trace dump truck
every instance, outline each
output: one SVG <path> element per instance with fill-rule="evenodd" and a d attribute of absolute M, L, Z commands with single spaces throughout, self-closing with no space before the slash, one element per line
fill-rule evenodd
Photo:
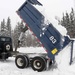
<path fill-rule="evenodd" d="M 40 12 L 38 12 L 40 11 L 36 9 L 34 5 L 38 5 L 42 7 L 43 6 L 42 3 L 38 2 L 40 1 L 34 0 L 26 0 L 24 4 L 17 10 L 17 13 L 20 17 L 26 24 L 25 30 L 23 31 L 20 37 L 21 39 L 22 34 L 28 30 L 29 28 L 31 32 L 32 31 L 34 35 L 35 36 L 36 36 L 39 42 L 41 42 L 42 45 L 45 49 L 47 53 L 45 55 L 44 53 L 36 54 L 27 53 L 23 54 L 18 54 L 15 59 L 15 63 L 17 67 L 23 69 L 23 68 L 27 68 L 27 67 L 31 66 L 34 71 L 40 71 L 38 72 L 43 71 L 45 70 L 55 62 L 55 55 L 56 55 L 61 51 L 70 43 L 71 43 L 71 52 L 70 65 L 72 62 L 72 58 L 73 48 L 73 44 L 74 40 L 71 40 L 68 36 L 64 36 L 54 27 L 52 23 L 47 23 L 47 24 L 43 21 L 45 21 L 45 16 Z M 27 28 L 28 26 L 28 29 Z"/>

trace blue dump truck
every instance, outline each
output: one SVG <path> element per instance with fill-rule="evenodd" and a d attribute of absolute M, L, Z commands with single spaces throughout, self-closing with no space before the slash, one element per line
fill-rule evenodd
<path fill-rule="evenodd" d="M 40 53 L 39 56 L 30 57 L 30 54 L 19 54 L 16 56 L 15 63 L 17 67 L 22 69 L 24 68 L 28 68 L 26 67 L 31 66 L 33 70 L 38 71 L 39 71 L 39 72 L 47 69 L 47 67 L 48 67 L 52 64 L 54 63 L 55 59 L 55 55 L 56 55 L 64 48 L 70 43 L 71 43 L 71 53 L 70 64 L 72 63 L 72 59 L 73 45 L 74 40 L 69 40 L 71 39 L 67 36 L 62 36 L 62 35 L 51 23 L 47 24 L 44 23 L 45 19 L 45 16 L 38 11 L 34 6 L 34 5 L 38 5 L 42 7 L 43 6 L 39 1 L 35 0 L 26 0 L 24 4 L 18 9 L 17 13 L 20 17 L 26 24 L 28 27 L 34 34 L 42 44 L 45 49 L 46 49 L 47 53 L 48 54 L 44 54 Z"/>

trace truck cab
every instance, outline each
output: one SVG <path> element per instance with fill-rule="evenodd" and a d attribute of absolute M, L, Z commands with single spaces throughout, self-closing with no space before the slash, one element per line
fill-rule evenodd
<path fill-rule="evenodd" d="M 0 36 L 0 59 L 6 59 L 11 56 L 11 52 L 13 51 L 12 44 L 12 39 L 10 37 Z"/>

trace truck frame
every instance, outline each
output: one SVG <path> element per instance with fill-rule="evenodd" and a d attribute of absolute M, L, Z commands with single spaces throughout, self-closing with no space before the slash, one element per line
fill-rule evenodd
<path fill-rule="evenodd" d="M 18 53 L 17 57 L 16 55 L 15 63 L 17 67 L 22 69 L 24 68 L 28 68 L 26 67 L 31 66 L 33 70 L 41 72 L 39 71 L 41 71 L 45 70 L 50 67 L 53 62 L 54 64 L 55 59 L 55 55 L 56 55 L 64 48 L 70 43 L 71 43 L 71 52 L 70 65 L 72 62 L 73 48 L 73 44 L 74 40 L 72 40 L 67 36 L 62 36 L 61 34 L 51 23 L 47 24 L 44 23 L 45 19 L 45 16 L 40 13 L 33 5 L 38 5 L 43 6 L 39 1 L 35 0 L 26 0 L 24 4 L 18 9 L 17 13 L 20 17 L 26 24 L 26 25 L 30 31 L 32 31 L 34 35 L 34 37 L 35 35 L 40 43 L 41 41 L 42 46 L 46 49 L 47 54 L 41 54 L 43 53 L 37 54 L 32 54 L 33 56 L 32 58 L 31 53 L 23 53 L 25 54 Z"/>

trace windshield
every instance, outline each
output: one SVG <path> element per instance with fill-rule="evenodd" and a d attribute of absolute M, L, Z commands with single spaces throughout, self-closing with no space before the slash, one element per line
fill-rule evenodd
<path fill-rule="evenodd" d="M 11 41 L 11 39 L 6 37 L 2 37 L 1 36 L 0 41 L 7 41 L 7 42 Z"/>

